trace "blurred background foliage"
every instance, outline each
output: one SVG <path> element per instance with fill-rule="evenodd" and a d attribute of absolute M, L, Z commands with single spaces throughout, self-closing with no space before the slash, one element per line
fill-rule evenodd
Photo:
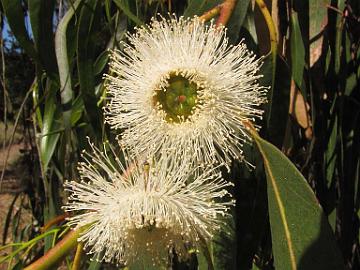
<path fill-rule="evenodd" d="M 63 188 L 64 179 L 77 179 L 76 166 L 82 150 L 88 148 L 86 136 L 99 145 L 104 141 L 115 142 L 115 133 L 105 126 L 102 111 L 106 96 L 103 75 L 108 69 L 109 49 L 121 48 L 127 31 L 134 32 L 134 27 L 149 22 L 151 17 L 161 14 L 175 13 L 179 16 L 201 15 L 223 1 L 214 0 L 2 0 L 0 14 L 2 34 L 1 43 L 0 107 L 1 123 L 1 190 L 0 199 L 3 243 L 28 241 L 37 237 L 9 260 L 3 262 L 4 269 L 19 269 L 39 257 L 56 243 L 64 232 L 62 206 L 66 198 Z M 238 0 L 227 25 L 230 42 L 234 45 L 243 39 L 250 49 L 264 57 L 262 85 L 272 85 L 261 130 L 260 135 L 278 147 L 296 166 L 308 181 L 324 211 L 334 233 L 347 269 L 360 269 L 359 230 L 360 186 L 359 181 L 360 157 L 360 91 L 359 87 L 360 65 L 360 2 L 356 0 L 305 0 L 265 1 L 277 29 L 277 59 L 275 67 L 269 52 L 271 48 L 268 28 L 258 6 L 251 0 Z M 252 172 L 243 164 L 235 162 L 230 173 L 225 176 L 235 182 L 234 195 L 237 202 L 227 228 L 216 237 L 210 251 L 216 269 L 275 269 L 270 227 L 266 181 L 261 159 L 252 146 L 246 145 L 248 160 L 258 166 Z M 191 262 L 174 264 L 174 269 L 195 269 L 207 259 L 200 254 Z M 116 267 L 89 261 L 84 257 L 81 269 L 116 269 Z M 59 267 L 70 268 L 72 255 Z M 37 236 L 53 225 L 57 225 L 45 235 Z M 306 222 L 299 216 L 297 222 L 306 226 Z M 316 255 L 320 249 L 306 250 Z M 288 201 L 296 200 L 289 192 Z M 3 257 L 11 251 L 2 249 Z M 321 269 L 302 267 L 298 269 Z M 340 269 L 328 267 L 322 269 Z"/>

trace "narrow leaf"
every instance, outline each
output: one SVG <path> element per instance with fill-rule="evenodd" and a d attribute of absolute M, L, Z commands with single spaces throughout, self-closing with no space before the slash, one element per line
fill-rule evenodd
<path fill-rule="evenodd" d="M 43 173 L 45 174 L 47 170 L 50 161 L 54 153 L 60 134 L 52 132 L 58 130 L 61 128 L 59 116 L 59 109 L 56 102 L 56 93 L 58 89 L 56 85 L 52 81 L 48 80 L 47 88 L 48 94 L 45 101 L 44 115 L 42 121 L 42 129 L 40 141 L 40 160 L 42 165 Z M 58 112 L 57 117 L 56 114 L 57 110 Z"/>
<path fill-rule="evenodd" d="M 125 4 L 123 0 L 113 0 L 114 2 L 118 7 L 120 9 L 124 12 L 127 17 L 137 25 L 139 26 L 144 24 L 137 16 L 130 11 L 129 7 Z"/>
<path fill-rule="evenodd" d="M 290 40 L 291 46 L 291 65 L 292 75 L 295 82 L 300 89 L 302 89 L 303 72 L 305 64 L 305 50 L 303 42 L 297 13 L 294 11 L 292 11 L 291 16 L 291 30 L 292 28 Z"/>

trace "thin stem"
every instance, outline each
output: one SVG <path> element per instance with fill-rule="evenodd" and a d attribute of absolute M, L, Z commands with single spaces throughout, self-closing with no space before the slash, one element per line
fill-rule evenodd
<path fill-rule="evenodd" d="M 270 52 L 272 55 L 272 59 L 274 66 L 274 70 L 275 68 L 277 51 L 277 33 L 275 25 L 273 21 L 270 13 L 266 5 L 263 0 L 255 0 L 264 18 L 268 28 L 271 46 L 271 50 Z"/>
<path fill-rule="evenodd" d="M 77 246 L 76 252 L 73 263 L 71 270 L 80 270 L 81 263 L 81 259 L 83 252 L 83 248 L 84 246 L 82 242 L 79 242 Z"/>

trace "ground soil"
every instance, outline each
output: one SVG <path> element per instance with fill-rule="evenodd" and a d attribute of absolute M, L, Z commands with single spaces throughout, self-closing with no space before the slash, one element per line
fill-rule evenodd
<path fill-rule="evenodd" d="M 0 175 L 3 173 L 4 169 L 5 160 L 8 154 L 7 167 L 6 165 L 4 176 L 1 183 L 0 194 L 0 246 L 16 241 L 13 236 L 12 230 L 13 228 L 13 218 L 16 214 L 20 216 L 19 221 L 18 232 L 25 228 L 25 226 L 32 225 L 33 221 L 32 215 L 30 210 L 22 206 L 28 204 L 26 195 L 22 192 L 24 189 L 24 184 L 21 178 L 22 173 L 19 164 L 22 156 L 21 151 L 25 147 L 23 143 L 20 142 L 12 145 L 10 149 L 1 147 L 0 150 Z M 10 211 L 11 211 L 11 217 L 6 235 L 4 236 L 4 230 L 6 226 L 6 221 Z M 3 262 L 0 266 L 0 270 L 7 269 L 8 264 Z M 0 251 L 0 257 L 9 252 L 9 248 L 4 250 Z M 16 200 L 12 208 L 11 205 L 16 197 Z"/>

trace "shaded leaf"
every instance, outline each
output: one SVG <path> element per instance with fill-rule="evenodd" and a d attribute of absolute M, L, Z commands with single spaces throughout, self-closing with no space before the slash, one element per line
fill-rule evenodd
<path fill-rule="evenodd" d="M 288 118 L 289 102 L 290 92 L 290 85 L 291 77 L 289 68 L 286 62 L 282 58 L 278 56 L 276 63 L 276 68 L 275 79 L 273 88 L 269 89 L 268 94 L 268 104 L 266 104 L 265 113 L 265 117 L 267 120 L 267 139 L 280 148 L 283 142 L 286 126 Z M 271 83 L 273 64 L 271 54 L 265 60 L 260 72 L 264 76 L 259 82 L 263 85 L 271 85 Z"/>
<path fill-rule="evenodd" d="M 53 79 L 57 74 L 56 58 L 55 53 L 53 30 L 53 18 L 55 2 L 54 0 L 29 0 L 28 3 L 29 7 L 30 19 L 32 31 L 34 38 L 35 46 L 37 50 L 42 65 Z"/>
<path fill-rule="evenodd" d="M 137 25 L 139 26 L 144 24 L 136 15 L 132 13 L 128 6 L 126 1 L 120 0 L 113 0 L 114 2 L 118 7 L 120 9 L 125 13 L 127 17 Z"/>
<path fill-rule="evenodd" d="M 95 44 L 93 38 L 99 24 L 100 6 L 101 1 L 93 0 L 86 1 L 81 10 L 78 29 L 77 59 L 80 88 L 86 111 L 90 121 L 89 121 L 95 131 L 101 129 L 102 116 L 97 105 L 97 98 L 95 95 L 94 68 L 93 70 Z"/>

